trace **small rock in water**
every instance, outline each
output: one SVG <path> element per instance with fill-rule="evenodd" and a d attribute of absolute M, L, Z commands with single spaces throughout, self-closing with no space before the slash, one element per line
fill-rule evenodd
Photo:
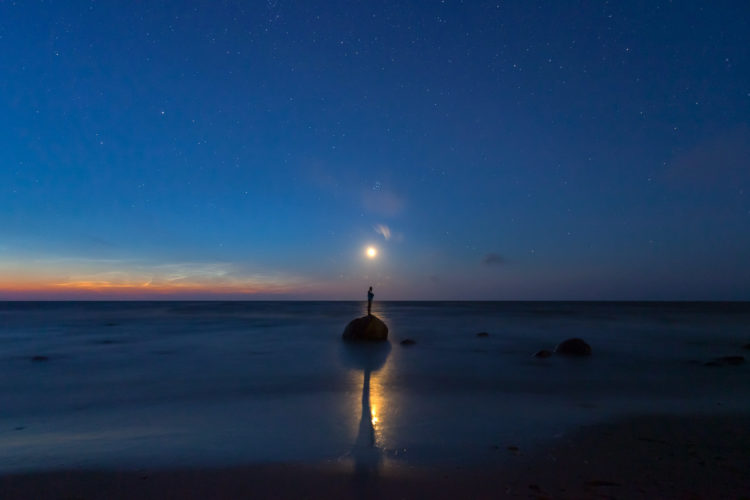
<path fill-rule="evenodd" d="M 488 337 L 489 335 L 489 333 L 487 332 L 480 332 L 475 335 L 478 337 Z"/>
<path fill-rule="evenodd" d="M 716 367 L 720 366 L 729 365 L 734 365 L 734 366 L 743 364 L 745 362 L 745 358 L 742 356 L 724 356 L 704 363 L 704 366 Z"/>
<path fill-rule="evenodd" d="M 750 350 L 750 343 L 746 344 L 742 347 L 745 349 Z"/>
<path fill-rule="evenodd" d="M 408 338 L 401 341 L 400 344 L 404 346 L 408 346 L 415 345 L 416 343 L 416 341 L 412 339 Z"/>
<path fill-rule="evenodd" d="M 535 353 L 534 353 L 533 357 L 540 358 L 546 358 L 551 357 L 553 353 L 551 351 L 547 350 L 540 350 Z"/>
<path fill-rule="evenodd" d="M 32 363 L 33 362 L 42 362 L 47 361 L 50 359 L 46 356 L 40 355 L 36 355 L 31 358 Z"/>
<path fill-rule="evenodd" d="M 742 356 L 724 356 L 726 357 L 717 358 L 717 361 L 723 364 L 734 365 L 739 365 L 744 363 L 746 359 Z"/>
<path fill-rule="evenodd" d="M 590 345 L 580 338 L 572 338 L 564 341 L 557 345 L 554 352 L 564 355 L 583 356 L 592 355 L 592 350 Z"/>

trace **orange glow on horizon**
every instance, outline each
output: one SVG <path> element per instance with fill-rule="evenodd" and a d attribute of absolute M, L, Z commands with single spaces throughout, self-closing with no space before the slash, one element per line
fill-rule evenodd
<path fill-rule="evenodd" d="M 361 293 L 361 283 L 355 279 L 323 279 L 319 276 L 294 275 L 283 271 L 260 270 L 255 272 L 234 264 L 222 262 L 146 263 L 113 260 L 59 259 L 0 259 L 0 301 L 71 300 L 247 300 L 257 299 L 278 300 L 350 300 Z"/>
<path fill-rule="evenodd" d="M 70 297 L 80 298 L 115 297 L 129 298 L 148 297 L 173 297 L 203 295 L 207 296 L 230 295 L 253 295 L 257 294 L 278 295 L 288 293 L 295 289 L 289 285 L 266 283 L 253 284 L 247 283 L 216 283 L 180 282 L 155 284 L 149 281 L 136 283 L 124 282 L 113 282 L 102 280 L 88 280 L 57 282 L 46 282 L 39 280 L 21 280 L 13 282 L 0 281 L 0 300 L 25 299 L 39 297 L 64 299 Z"/>

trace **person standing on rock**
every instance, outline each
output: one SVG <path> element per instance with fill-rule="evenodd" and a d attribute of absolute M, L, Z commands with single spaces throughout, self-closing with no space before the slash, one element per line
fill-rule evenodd
<path fill-rule="evenodd" d="M 371 316 L 371 308 L 374 295 L 372 288 L 370 285 L 367 296 L 368 298 L 368 316 Z"/>

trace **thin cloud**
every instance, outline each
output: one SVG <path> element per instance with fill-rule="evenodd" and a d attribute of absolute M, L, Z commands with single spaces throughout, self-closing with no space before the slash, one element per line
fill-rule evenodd
<path fill-rule="evenodd" d="M 742 126 L 698 143 L 692 148 L 674 158 L 667 174 L 674 182 L 687 183 L 700 186 L 722 184 L 733 186 L 742 180 L 747 180 L 750 169 L 750 128 Z"/>
<path fill-rule="evenodd" d="M 496 253 L 488 253 L 483 257 L 482 262 L 485 266 L 496 266 L 504 264 L 506 262 L 505 258 L 500 255 Z"/>
<path fill-rule="evenodd" d="M 390 240 L 391 238 L 391 231 L 389 227 L 385 225 L 381 224 L 379 224 L 374 226 L 374 228 L 375 232 L 383 236 L 386 241 Z"/>
<path fill-rule="evenodd" d="M 362 193 L 361 198 L 364 208 L 369 212 L 380 215 L 390 217 L 397 215 L 403 212 L 405 204 L 405 199 L 392 191 L 382 188 L 377 190 L 367 189 Z"/>

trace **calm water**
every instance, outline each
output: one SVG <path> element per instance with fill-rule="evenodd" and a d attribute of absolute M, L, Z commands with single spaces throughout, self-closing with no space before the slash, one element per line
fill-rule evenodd
<path fill-rule="evenodd" d="M 750 370 L 748 365 L 707 367 L 702 364 L 718 356 L 749 354 L 741 346 L 750 342 L 750 304 L 724 304 L 376 302 L 373 312 L 390 325 L 390 344 L 368 359 L 344 345 L 339 336 L 349 320 L 364 313 L 362 302 L 160 302 L 24 303 L 4 302 L 0 310 L 0 472 L 53 467 L 216 465 L 278 461 L 360 460 L 364 451 L 381 463 L 484 462 L 503 459 L 510 444 L 525 450 L 575 429 L 577 425 L 633 413 L 750 411 Z M 593 347 L 594 355 L 586 359 L 534 359 L 531 354 L 572 336 L 584 337 Z M 364 373 L 370 369 L 369 400 L 363 405 Z M 412 337 L 418 344 L 404 348 L 398 341 Z M 46 356 L 46 361 L 32 361 L 33 356 Z M 487 330 L 489 338 L 475 336 Z"/>

